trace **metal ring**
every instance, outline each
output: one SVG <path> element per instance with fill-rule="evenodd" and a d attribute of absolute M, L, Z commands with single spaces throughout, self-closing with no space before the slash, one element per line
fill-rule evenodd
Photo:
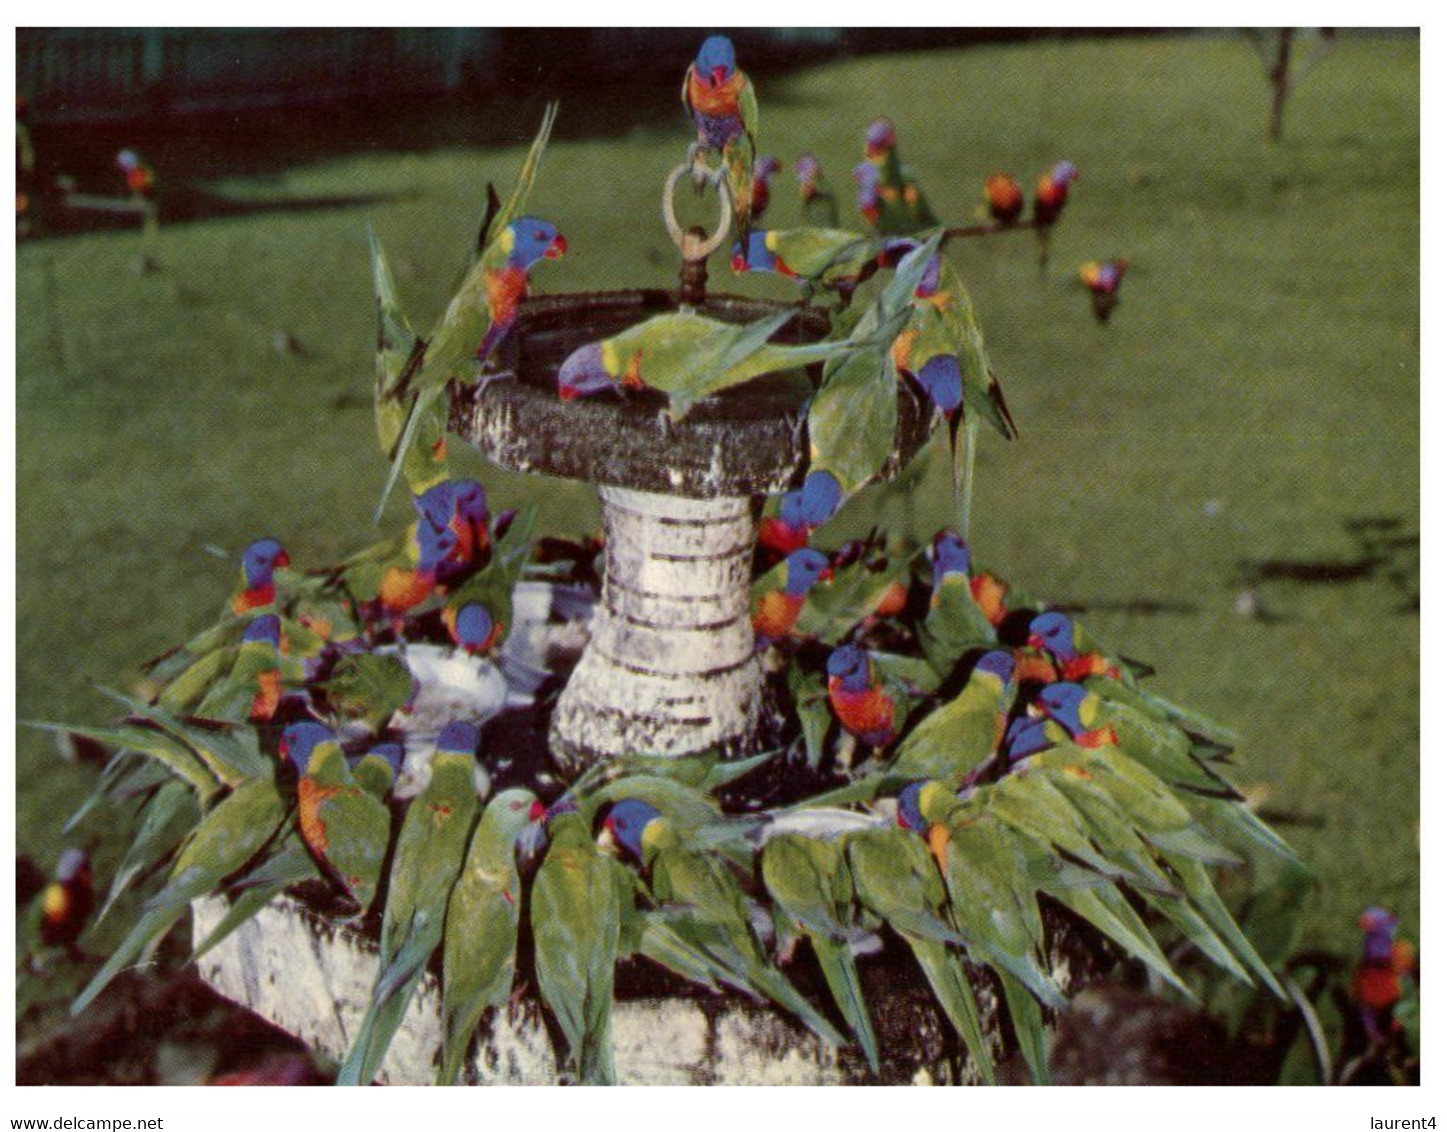
<path fill-rule="evenodd" d="M 663 221 L 670 237 L 686 260 L 703 260 L 722 245 L 728 235 L 732 217 L 732 202 L 726 178 L 721 176 L 714 179 L 721 200 L 721 215 L 717 230 L 701 245 L 696 245 L 677 221 L 674 206 L 674 198 L 677 185 L 683 178 L 692 176 L 693 170 L 688 164 L 680 164 L 672 170 L 665 183 L 662 204 Z"/>

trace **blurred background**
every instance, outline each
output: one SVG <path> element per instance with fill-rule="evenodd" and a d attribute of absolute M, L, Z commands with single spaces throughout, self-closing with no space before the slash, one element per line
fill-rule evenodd
<path fill-rule="evenodd" d="M 1356 917 L 1369 902 L 1391 908 L 1411 937 L 1418 932 L 1419 58 L 1415 33 L 1300 32 L 1278 140 L 1271 139 L 1276 29 L 1257 47 L 1240 33 L 780 29 L 730 32 L 761 101 L 761 150 L 784 160 L 765 225 L 802 222 L 790 168 L 805 149 L 818 155 L 853 227 L 851 170 L 871 118 L 892 116 L 902 152 L 946 223 L 974 221 L 986 175 L 1004 170 L 1025 185 L 1062 157 L 1082 168 L 1042 278 L 1030 236 L 1006 235 L 954 245 L 1022 438 L 982 442 L 972 539 L 977 558 L 1033 596 L 1086 610 L 1086 623 L 1119 650 L 1154 662 L 1158 690 L 1240 731 L 1235 779 L 1319 873 L 1300 938 L 1347 964 L 1361 946 Z M 281 539 L 299 566 L 327 563 L 374 538 L 369 519 L 385 474 L 371 422 L 373 308 L 366 241 L 369 224 L 387 245 L 413 322 L 431 324 L 465 263 L 489 178 L 506 190 L 550 98 L 563 106 L 530 209 L 560 225 L 570 254 L 533 273 L 535 291 L 671 285 L 678 261 L 657 216 L 661 180 L 691 138 L 677 94 L 699 30 L 19 30 L 18 85 L 33 160 L 18 260 L 18 711 L 21 719 L 102 723 L 112 712 L 88 682 L 133 688 L 140 663 L 212 620 L 233 585 L 235 551 L 265 533 Z M 189 976 L 137 971 L 77 1024 L 64 1013 L 70 995 L 127 923 L 123 908 L 80 940 L 80 957 L 18 971 L 20 1080 L 200 1080 L 261 1063 L 290 1047 L 280 1036 L 222 1006 Z M 89 849 L 103 889 L 125 849 L 136 814 L 102 809 L 62 831 L 98 776 L 92 751 L 21 727 L 17 755 L 20 896 L 32 895 L 68 845 Z M 556 530 L 591 532 L 598 518 L 589 490 L 485 469 L 469 465 L 503 504 L 537 499 Z M 1130 259 L 1113 320 L 1098 325 L 1077 274 L 1083 260 Z M 154 169 L 160 231 L 146 238 L 115 155 L 129 146 Z M 713 288 L 788 299 L 787 280 L 731 276 L 716 258 Z M 947 488 L 914 518 L 922 533 L 949 522 Z"/>

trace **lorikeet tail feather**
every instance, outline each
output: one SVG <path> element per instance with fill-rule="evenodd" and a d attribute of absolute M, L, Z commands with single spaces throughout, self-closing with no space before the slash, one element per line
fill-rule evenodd
<path fill-rule="evenodd" d="M 909 944 L 939 1003 L 964 1044 L 983 1083 L 989 1085 L 995 1084 L 992 1058 L 981 1026 L 975 996 L 961 959 L 953 955 L 941 944 L 930 940 L 909 939 Z"/>
<path fill-rule="evenodd" d="M 866 1001 L 853 959 L 849 944 L 828 940 L 816 935 L 811 937 L 817 957 L 835 1001 L 861 1046 L 872 1071 L 878 1074 L 879 1060 L 877 1042 L 869 1015 Z"/>
<path fill-rule="evenodd" d="M 1001 980 L 1007 1007 L 1020 1047 L 1033 1081 L 1038 1085 L 1051 1085 L 1049 1054 L 1042 1011 L 1039 1003 L 1033 995 L 1008 975 L 1001 973 Z"/>

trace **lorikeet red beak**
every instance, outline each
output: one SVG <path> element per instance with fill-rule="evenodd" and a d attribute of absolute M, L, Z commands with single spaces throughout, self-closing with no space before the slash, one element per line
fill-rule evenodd
<path fill-rule="evenodd" d="M 710 82 L 712 86 L 717 87 L 722 85 L 728 80 L 728 69 L 721 65 L 717 65 L 712 68 L 710 75 Z"/>
<path fill-rule="evenodd" d="M 567 242 L 563 236 L 558 234 L 543 254 L 546 259 L 558 259 L 566 253 L 567 247 Z"/>

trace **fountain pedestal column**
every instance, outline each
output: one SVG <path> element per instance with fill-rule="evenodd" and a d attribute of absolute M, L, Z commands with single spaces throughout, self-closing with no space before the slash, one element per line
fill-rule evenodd
<path fill-rule="evenodd" d="M 558 702 L 552 724 L 552 752 L 566 763 L 586 762 L 590 751 L 684 755 L 708 748 L 747 749 L 756 731 L 762 707 L 763 672 L 755 650 L 749 605 L 749 579 L 756 532 L 748 497 L 697 499 L 605 486 L 601 489 L 607 562 L 601 603 L 594 614 L 589 643 Z"/>

